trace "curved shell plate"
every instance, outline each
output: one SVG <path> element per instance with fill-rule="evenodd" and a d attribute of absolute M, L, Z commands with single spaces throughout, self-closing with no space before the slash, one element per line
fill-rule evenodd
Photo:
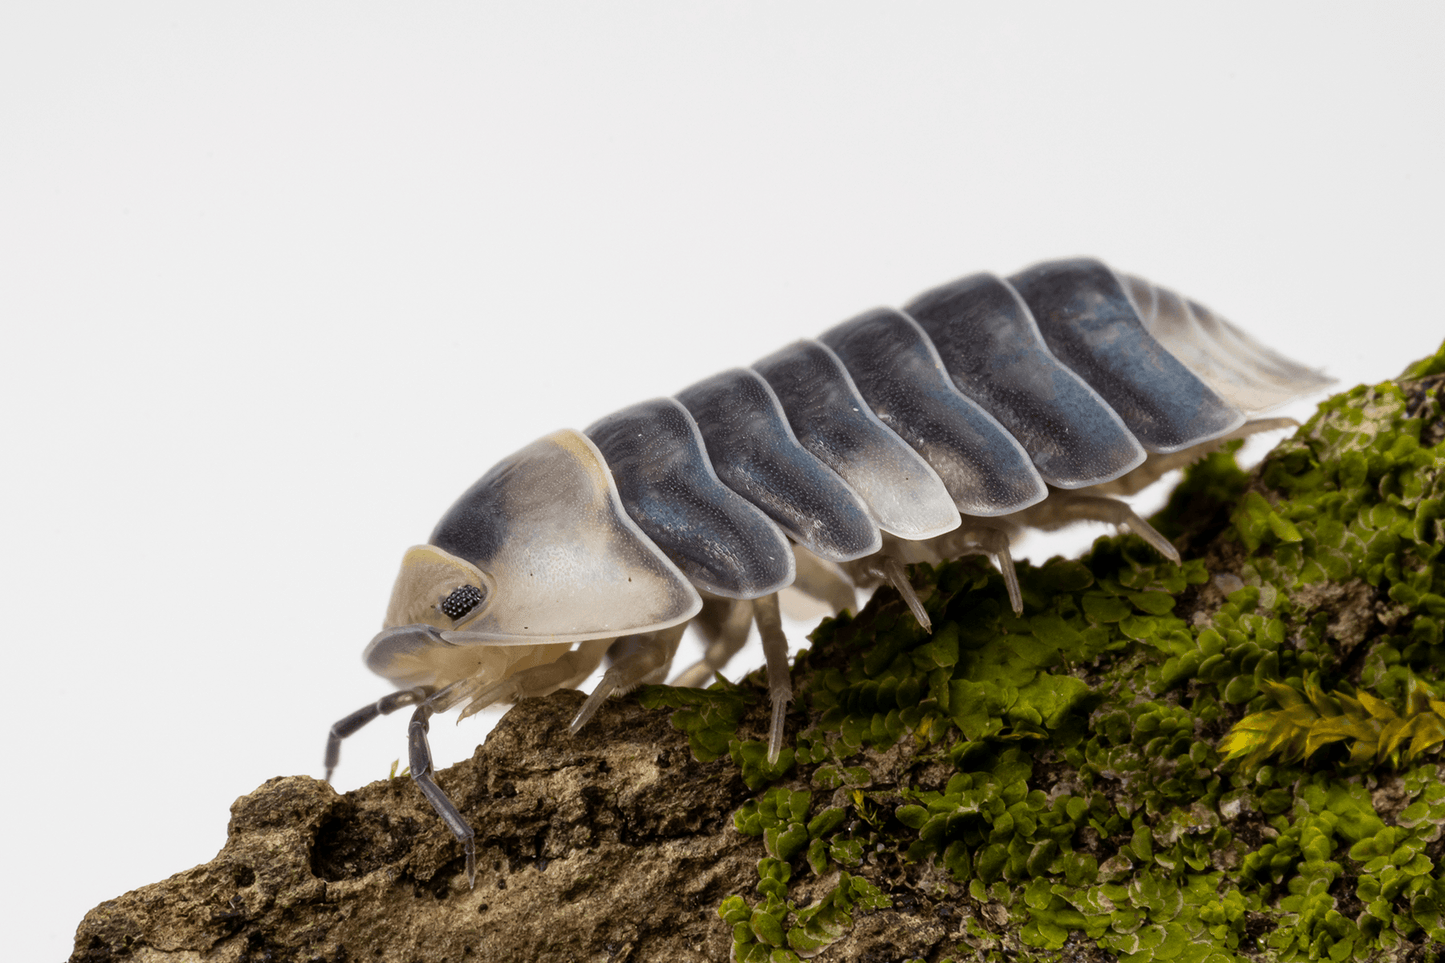
<path fill-rule="evenodd" d="M 1118 275 L 1124 289 L 1146 328 L 1167 350 L 1232 404 L 1250 414 L 1258 414 L 1287 403 L 1304 392 L 1322 389 L 1334 381 L 1267 348 L 1203 306 L 1134 276 Z"/>
<path fill-rule="evenodd" d="M 818 556 L 835 561 L 847 561 L 878 552 L 882 539 L 864 501 L 835 473 L 799 443 L 774 392 L 757 372 L 740 368 L 718 374 L 679 392 L 677 398 L 694 418 L 720 480 L 763 510 L 789 536 Z"/>
<path fill-rule="evenodd" d="M 1148 333 L 1114 272 L 1094 259 L 1047 262 L 1011 276 L 1007 279 L 1028 306 L 1051 352 L 1078 374 L 1117 412 L 1146 450 L 1164 453 L 1180 450 L 1226 434 L 1243 424 L 1246 416 L 1225 401 Z"/>
<path fill-rule="evenodd" d="M 698 427 L 680 403 L 671 399 L 659 399 L 631 406 L 595 422 L 586 432 L 608 462 L 627 513 L 697 587 L 730 598 L 755 598 L 781 590 L 794 580 L 793 554 L 786 537 L 763 512 L 720 480 L 706 454 Z"/>
<path fill-rule="evenodd" d="M 996 417 L 1025 448 L 1040 474 L 1052 486 L 1068 489 L 1084 487 L 1119 476 L 1142 463 L 1147 454 L 1118 415 L 1082 378 L 1058 361 L 1049 350 L 1025 304 L 1014 289 L 992 274 L 976 274 L 924 293 L 906 306 L 905 312 L 917 321 L 933 343 L 956 387 Z"/>
<path fill-rule="evenodd" d="M 915 321 L 895 309 L 879 308 L 825 331 L 820 340 L 835 352 L 852 375 L 860 393 L 882 421 L 920 453 L 939 474 L 960 512 L 977 516 L 995 516 L 1021 510 L 1046 498 L 1047 488 L 1020 443 L 1002 427 L 996 419 L 956 389 L 933 345 Z"/>
<path fill-rule="evenodd" d="M 905 539 L 923 540 L 957 529 L 962 519 L 941 479 L 925 459 L 880 420 L 862 397 L 844 365 L 830 349 L 816 340 L 802 340 L 757 362 L 752 366 L 772 387 L 800 444 L 835 471 L 860 495 L 881 530 Z"/>
<path fill-rule="evenodd" d="M 513 640 L 518 644 L 580 641 L 659 629 L 691 619 L 701 607 L 701 599 L 687 579 L 627 514 L 602 455 L 591 441 L 577 431 L 563 430 L 547 436 L 502 461 L 460 497 L 431 534 L 430 543 L 477 566 L 491 577 L 497 587 L 482 613 L 466 623 L 464 633 L 447 633 L 468 645 Z"/>

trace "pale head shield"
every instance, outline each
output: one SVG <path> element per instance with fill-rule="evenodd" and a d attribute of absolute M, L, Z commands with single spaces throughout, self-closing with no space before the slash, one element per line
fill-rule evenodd
<path fill-rule="evenodd" d="M 432 533 L 431 544 L 408 550 L 394 589 L 383 631 L 369 644 L 364 657 L 370 668 L 400 685 L 433 684 L 442 676 L 454 676 L 459 663 L 484 661 L 475 647 L 495 648 L 565 644 L 658 630 L 689 620 L 700 610 L 702 600 L 683 574 L 627 516 L 601 453 L 582 433 L 564 429 L 540 439 L 499 463 L 457 500 Z M 506 652 L 495 655 L 510 663 Z"/>

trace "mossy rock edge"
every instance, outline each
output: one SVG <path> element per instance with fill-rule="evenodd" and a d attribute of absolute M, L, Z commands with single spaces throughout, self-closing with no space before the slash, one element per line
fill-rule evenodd
<path fill-rule="evenodd" d="M 673 719 L 704 759 L 728 749 L 746 784 L 761 791 L 734 815 L 737 829 L 765 843 L 754 890 L 729 895 L 718 912 L 733 928 L 735 960 L 805 959 L 840 940 L 860 913 L 905 901 L 916 916 L 951 911 L 968 918 L 963 940 L 919 954 L 926 959 L 1116 959 L 1136 961 L 1435 959 L 1445 941 L 1445 869 L 1439 869 L 1445 809 L 1440 760 L 1445 714 L 1445 570 L 1438 564 L 1445 493 L 1445 346 L 1400 379 L 1336 395 L 1250 474 L 1237 468 L 1231 447 L 1194 465 L 1154 523 L 1186 550 L 1182 567 L 1162 561 L 1134 537 L 1100 538 L 1084 558 L 1019 566 L 1026 607 L 1021 618 L 1011 613 L 1000 577 L 977 558 L 913 571 L 936 630 L 925 636 L 894 592 L 881 590 L 858 617 L 825 621 L 796 665 L 793 753 L 769 770 L 758 731 L 762 716 L 743 707 L 760 692 L 759 679 L 702 693 L 651 689 L 643 703 L 679 708 Z M 1226 734 L 1245 717 L 1272 731 L 1230 753 Z M 1284 718 L 1290 705 L 1315 727 Z"/>
<path fill-rule="evenodd" d="M 1435 960 L 1445 942 L 1445 782 L 1427 716 L 1445 720 L 1445 585 L 1438 557 L 1445 530 L 1445 347 L 1395 381 L 1338 394 L 1249 474 L 1225 450 L 1194 465 L 1154 522 L 1187 560 L 1175 567 L 1133 537 L 1100 538 L 1084 558 L 1019 566 L 1026 611 L 1013 615 L 999 576 L 978 558 L 912 572 L 936 630 L 923 634 L 894 592 L 880 591 L 857 616 L 824 621 L 796 661 L 788 746 L 775 766 L 766 761 L 767 699 L 758 676 L 700 691 L 653 687 L 609 704 L 574 738 L 566 730 L 583 697 L 568 691 L 515 706 L 471 758 L 437 776 L 478 833 L 479 880 L 468 889 L 460 850 L 408 778 L 384 779 L 342 796 L 309 776 L 277 777 L 233 805 L 226 845 L 213 861 L 96 906 L 78 927 L 73 961 L 197 958 L 233 960 L 823 960 Z"/>

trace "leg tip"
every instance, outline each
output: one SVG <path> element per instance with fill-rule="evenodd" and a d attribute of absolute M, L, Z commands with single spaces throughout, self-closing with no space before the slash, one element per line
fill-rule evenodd
<path fill-rule="evenodd" d="M 906 570 L 900 560 L 892 556 L 887 556 L 883 561 L 882 570 L 887 581 L 899 594 L 913 615 L 918 624 L 928 633 L 932 633 L 932 623 L 919 596 L 909 580 Z"/>
<path fill-rule="evenodd" d="M 1016 616 L 1023 616 L 1024 608 L 1020 584 L 1011 564 L 1004 575 L 1011 608 Z"/>
<path fill-rule="evenodd" d="M 784 739 L 787 707 L 792 698 L 790 693 L 781 698 L 774 700 L 769 742 L 768 762 L 770 766 L 775 765 L 780 757 Z"/>
<path fill-rule="evenodd" d="M 604 677 L 590 694 L 569 726 L 569 733 L 575 735 L 596 713 L 602 704 L 613 690 L 613 686 Z"/>
<path fill-rule="evenodd" d="M 1122 526 L 1138 535 L 1161 555 L 1177 566 L 1183 562 L 1177 548 L 1157 530 L 1125 505 L 1124 509 L 1127 513 L 1121 521 Z"/>

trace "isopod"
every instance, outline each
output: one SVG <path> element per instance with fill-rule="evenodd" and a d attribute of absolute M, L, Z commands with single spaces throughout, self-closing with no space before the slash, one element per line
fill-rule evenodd
<path fill-rule="evenodd" d="M 708 643 L 705 656 L 674 682 L 702 685 L 741 647 L 755 622 L 762 637 L 773 710 L 769 753 L 777 759 L 791 690 L 777 594 L 789 586 L 839 609 L 855 605 L 855 586 L 894 584 L 925 628 L 928 616 L 904 574 L 908 562 L 986 553 L 1003 572 L 1016 611 L 1023 607 L 1009 552 L 1009 533 L 1093 518 L 1131 529 L 1177 563 L 1175 548 L 1119 499 L 1221 441 L 1292 422 L 1250 417 L 1329 384 L 1330 379 L 1277 354 L 1193 301 L 1085 258 L 1042 263 L 1006 278 L 978 273 L 926 292 L 901 309 L 877 308 L 743 367 L 607 415 L 584 430 L 555 431 L 503 460 L 458 498 L 425 544 L 406 552 L 381 631 L 364 650 L 365 663 L 400 689 L 338 721 L 330 730 L 325 761 L 328 780 L 338 760 L 341 740 L 374 718 L 410 705 L 410 775 L 465 850 L 468 879 L 475 880 L 474 831 L 435 783 L 427 733 L 430 715 L 462 705 L 462 718 L 484 707 L 581 684 L 606 656 L 610 666 L 572 723 L 574 733 L 610 694 L 665 679 L 684 628 L 696 624 Z"/>

